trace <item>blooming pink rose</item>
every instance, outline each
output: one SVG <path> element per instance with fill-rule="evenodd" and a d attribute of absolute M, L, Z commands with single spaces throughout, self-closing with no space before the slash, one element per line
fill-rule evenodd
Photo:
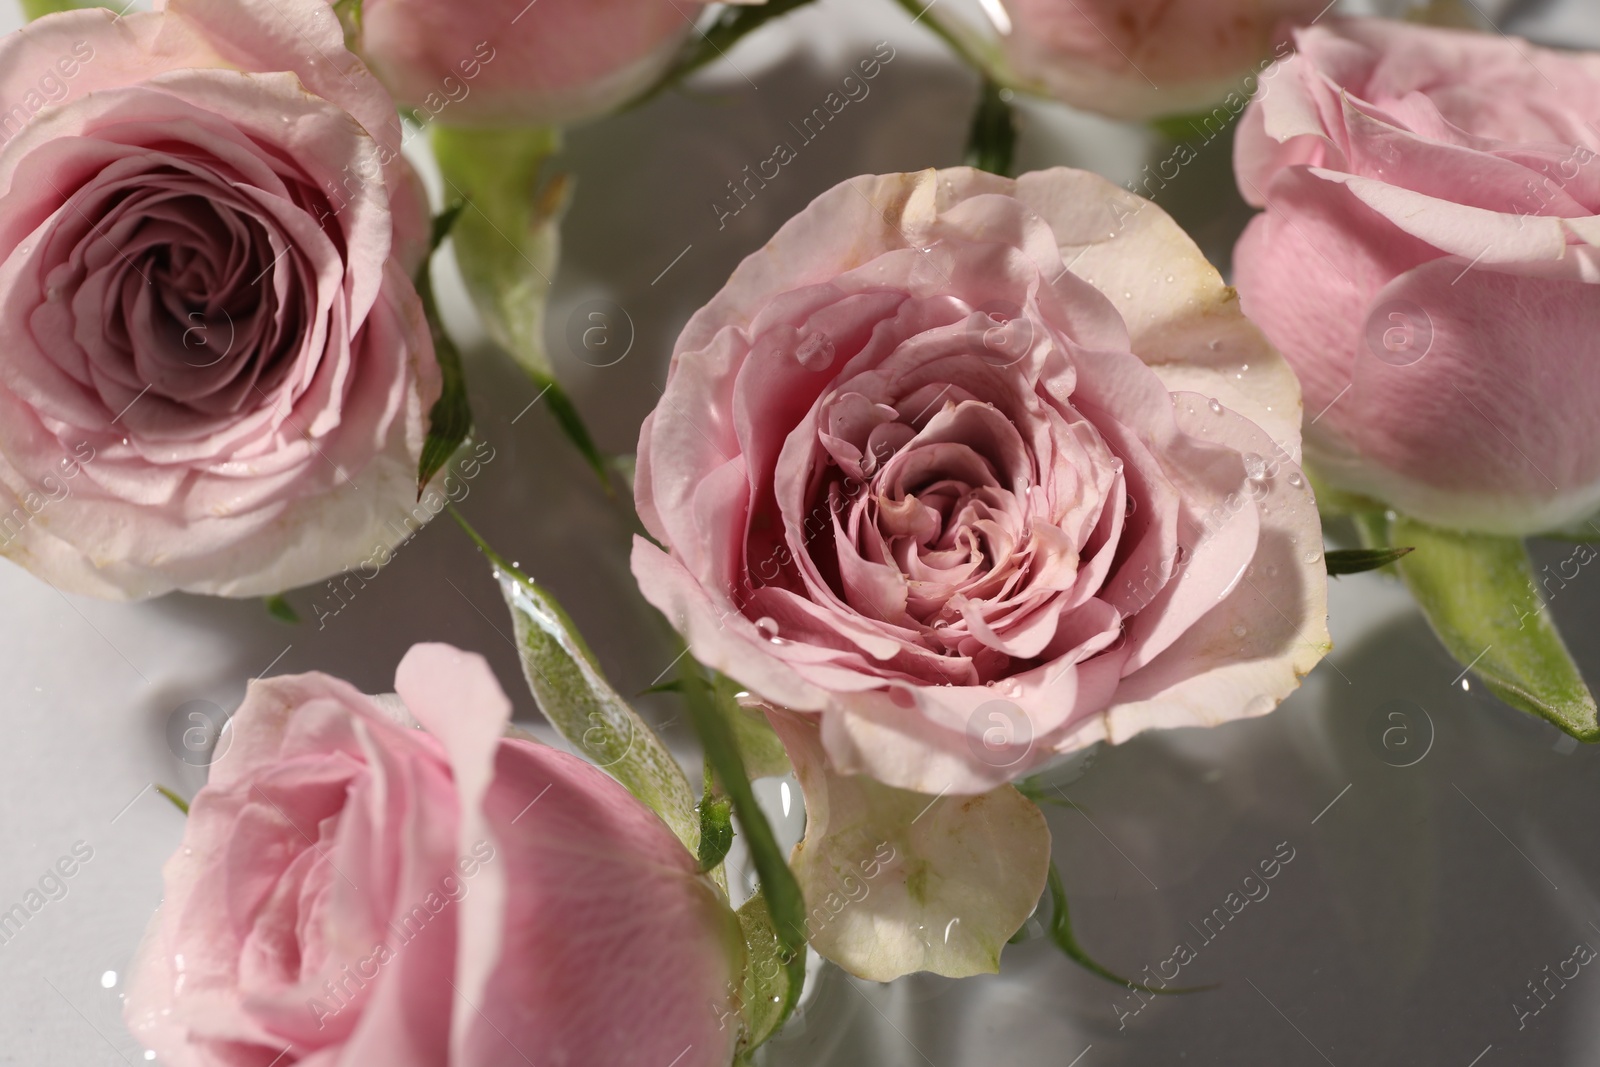
<path fill-rule="evenodd" d="M 1545 530 L 1600 508 L 1600 285 L 1600 130 L 1600 56 L 1557 53 L 1498 36 L 1371 20 L 1347 20 L 1299 34 L 1300 53 L 1280 66 L 1244 118 L 1237 140 L 1237 174 L 1245 198 L 1269 209 L 1251 222 L 1236 250 L 1235 265 L 1244 307 L 1299 371 L 1313 420 L 1307 431 L 1311 459 L 1333 486 L 1374 497 L 1433 524 L 1511 534 Z"/>
<path fill-rule="evenodd" d="M 1325 10 L 1328 0 L 984 0 L 983 6 L 999 38 L 998 43 L 1013 76 L 1024 85 L 1035 86 L 1074 106 L 1126 120 L 1199 112 L 1223 100 L 1259 70 L 1278 45 L 1286 52 L 1289 26 L 1314 19 Z"/>
<path fill-rule="evenodd" d="M 178 589 L 233 595 L 265 594 L 326 577 L 398 542 L 407 531 L 427 414 L 440 389 L 434 353 L 410 276 L 422 257 L 428 222 L 416 177 L 398 154 L 400 130 L 391 100 L 343 44 L 337 20 L 316 0 L 171 0 L 164 13 L 73 12 L 44 18 L 0 40 L 0 551 L 61 588 L 108 597 L 147 596 Z"/>
<path fill-rule="evenodd" d="M 1011 181 L 965 168 L 855 179 L 821 196 L 748 260 L 680 335 L 662 400 L 641 431 L 636 486 L 638 513 L 663 549 L 636 539 L 632 568 L 646 596 L 682 631 L 692 653 L 774 704 L 820 718 L 821 741 L 837 770 L 924 792 L 984 792 L 1060 754 L 1102 739 L 1120 741 L 1147 727 L 1208 724 L 1269 711 L 1326 652 L 1325 578 L 1316 505 L 1297 467 L 1299 396 L 1291 371 L 1240 313 L 1231 292 L 1179 228 L 1154 205 L 1088 173 L 1056 168 Z"/>
<path fill-rule="evenodd" d="M 605 113 L 646 88 L 663 73 L 711 0 L 479 0 L 465 5 L 454 0 L 364 0 L 359 49 L 400 100 L 443 122 L 459 125 L 493 125 L 566 122 Z"/>
<path fill-rule="evenodd" d="M 311 1067 L 502 1067 L 512 1064 L 727 1067 L 737 1027 L 724 1021 L 738 934 L 718 892 L 667 826 L 615 781 L 578 758 L 532 742 L 503 738 L 511 707 L 482 658 L 440 644 L 413 647 L 396 672 L 399 697 L 427 731 L 398 725 L 378 702 L 323 674 L 253 682 L 205 788 L 194 798 L 182 848 L 165 867 L 166 899 L 139 952 L 125 1014 L 135 1035 L 173 1067 L 232 1067 L 299 1064 Z"/>

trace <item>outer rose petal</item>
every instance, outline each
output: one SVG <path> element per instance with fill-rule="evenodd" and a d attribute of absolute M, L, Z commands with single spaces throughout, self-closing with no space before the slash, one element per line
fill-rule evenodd
<path fill-rule="evenodd" d="M 540 0 L 537 8 L 523 0 L 481 0 L 467 11 L 445 0 L 368 0 L 364 8 L 359 48 L 399 100 L 458 125 L 515 125 L 566 123 L 601 114 L 647 88 L 663 72 L 692 32 L 705 0 L 686 0 L 682 5 L 666 0 Z"/>
<path fill-rule="evenodd" d="M 1048 221 L 1073 272 L 1090 281 L 1114 303 L 1128 325 L 1133 352 L 1155 369 L 1170 390 L 1197 392 L 1214 398 L 1269 432 L 1280 451 L 1298 463 L 1300 446 L 1301 398 L 1294 371 L 1241 310 L 1236 294 L 1172 218 L 1144 199 L 1091 172 L 1053 171 L 1023 175 L 1018 181 L 1018 197 Z"/>
<path fill-rule="evenodd" d="M 235 720 L 231 743 L 195 802 L 183 850 L 166 865 L 168 897 L 137 962 L 127 1010 L 130 1026 L 168 1062 L 211 1067 L 263 1062 L 290 1046 L 303 1064 L 490 1067 L 537 1057 L 540 1063 L 726 1066 L 737 1031 L 724 1025 L 742 943 L 725 900 L 666 825 L 611 778 L 572 755 L 502 735 L 511 707 L 482 658 L 441 645 L 423 645 L 404 659 L 395 680 L 405 707 L 363 696 L 344 683 L 318 674 L 255 683 Z"/>
<path fill-rule="evenodd" d="M 1315 418 L 1307 426 L 1307 452 L 1330 485 L 1378 499 L 1435 525 L 1512 535 L 1539 532 L 1585 517 L 1600 504 L 1600 434 L 1595 433 L 1591 307 L 1600 275 L 1600 183 L 1596 183 L 1593 116 L 1600 97 L 1600 58 L 1545 50 L 1503 38 L 1374 20 L 1336 19 L 1298 34 L 1300 53 L 1271 71 L 1271 84 L 1245 115 L 1236 148 L 1241 189 L 1251 202 L 1269 209 L 1249 224 L 1234 257 L 1245 308 L 1296 367 Z M 1392 334 L 1409 348 L 1385 351 Z"/>
<path fill-rule="evenodd" d="M 1255 483 L 1275 479 L 1299 498 L 1291 536 L 1301 539 L 1310 496 L 1295 466 L 1299 401 L 1292 375 L 1240 313 L 1231 292 L 1165 214 L 1104 181 L 1062 169 L 1011 181 L 966 169 L 856 179 L 821 196 L 738 269 L 680 337 L 662 404 L 643 428 L 636 494 L 644 520 L 669 551 L 636 542 L 633 566 L 643 592 L 687 637 L 698 656 L 779 707 L 815 715 L 832 769 L 927 793 L 981 794 L 1093 739 L 1110 707 L 1152 695 L 1118 696 L 1123 683 L 1186 663 L 1195 679 L 1243 661 L 1260 661 L 1261 671 L 1234 672 L 1244 692 L 1201 716 L 1236 716 L 1275 705 L 1312 660 L 1276 636 L 1241 645 L 1222 606 L 1286 528 L 1257 511 Z M 839 593 L 811 555 L 806 492 L 818 476 L 810 437 L 821 432 L 817 405 L 839 388 L 882 390 L 896 379 L 977 388 L 992 365 L 960 345 L 962 319 L 939 300 L 976 307 L 997 291 L 1025 296 L 1038 345 L 1013 374 L 1039 403 L 1058 405 L 1100 442 L 1087 455 L 1116 458 L 1114 477 L 1083 481 L 1044 453 L 1032 501 L 1062 492 L 1062 509 L 1100 503 L 1109 486 L 1133 486 L 1140 500 L 1115 496 L 1116 521 L 1097 521 L 1084 550 L 1103 554 L 1067 563 L 1090 583 L 1043 626 L 1036 614 L 1013 613 L 1003 638 L 964 602 L 967 630 L 1008 652 L 1013 673 L 936 678 L 909 637 L 894 568 L 843 560 Z M 1303 570 L 1271 584 L 1307 650 L 1326 650 L 1320 608 Z M 972 725 L 994 701 L 1013 701 L 1026 729 L 1003 754 L 977 752 Z M 754 557 L 771 557 L 775 510 L 782 515 L 778 542 L 798 568 L 785 585 L 747 589 Z M 834 341 L 838 354 L 823 367 L 784 357 L 812 329 Z M 992 461 L 1017 471 L 1017 442 L 1049 440 L 1022 426 L 1020 438 L 981 430 L 1010 450 Z M 990 428 L 993 420 L 940 415 L 928 426 Z M 1064 642 L 1035 661 L 1015 658 L 1040 652 L 1037 634 L 1053 632 Z M 1180 393 L 1208 412 L 1198 421 L 1173 410 Z M 1224 408 L 1224 400 L 1271 429 L 1271 435 Z M 858 403 L 848 419 L 888 417 Z M 878 621 L 861 603 L 882 604 Z"/>
<path fill-rule="evenodd" d="M 808 937 L 817 952 L 860 978 L 883 983 L 920 970 L 955 978 L 998 972 L 1001 951 L 1036 906 L 1046 884 L 1051 852 L 1050 830 L 1040 809 L 1009 785 L 976 796 L 939 798 L 890 788 L 868 778 L 830 773 L 816 724 L 794 714 L 774 710 L 768 715 L 789 753 L 806 798 L 806 838 L 796 846 L 791 862 L 806 898 Z"/>

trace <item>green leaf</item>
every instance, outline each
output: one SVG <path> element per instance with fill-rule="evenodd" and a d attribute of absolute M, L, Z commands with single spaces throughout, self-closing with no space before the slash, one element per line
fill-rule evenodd
<path fill-rule="evenodd" d="M 698 809 L 700 818 L 698 858 L 702 872 L 711 872 L 721 865 L 732 845 L 733 831 L 731 819 L 732 809 L 731 800 L 716 793 L 712 766 L 706 762 L 704 793 Z"/>
<path fill-rule="evenodd" d="M 772 830 L 756 800 L 732 727 L 722 714 L 697 662 L 685 655 L 681 675 L 686 706 L 710 764 L 731 800 L 772 915 L 777 938 L 784 951 L 802 955 L 806 944 L 805 904 L 798 882 L 780 850 Z"/>
<path fill-rule="evenodd" d="M 264 598 L 264 604 L 269 614 L 280 621 L 290 624 L 298 624 L 301 620 L 299 615 L 288 601 L 281 595 L 275 595 Z"/>
<path fill-rule="evenodd" d="M 490 559 L 512 617 L 516 642 L 526 678 L 542 711 L 560 734 L 581 753 L 610 774 L 665 821 L 692 854 L 699 851 L 700 822 L 688 777 L 659 737 L 611 686 L 569 616 L 553 596 L 504 560 L 452 509 L 452 514 Z"/>
<path fill-rule="evenodd" d="M 795 1008 L 804 983 L 806 953 L 787 950 L 778 937 L 764 894 L 757 892 L 736 912 L 747 949 L 747 965 L 739 997 L 745 1026 L 735 1062 L 746 1063 L 750 1054 L 780 1030 Z"/>
<path fill-rule="evenodd" d="M 991 79 L 984 78 L 980 99 L 971 123 L 963 163 L 969 166 L 1005 177 L 1014 177 L 1014 162 L 1017 137 L 1016 118 L 1010 102 L 1012 94 L 1011 90 L 1003 88 Z"/>
<path fill-rule="evenodd" d="M 436 123 L 431 127 L 433 145 L 448 198 L 459 199 L 465 206 L 452 235 L 457 263 L 468 291 L 492 340 L 508 352 L 533 379 L 561 428 L 610 491 L 607 464 L 573 405 L 557 383 L 544 341 L 546 305 L 559 254 L 559 224 L 569 198 L 569 179 L 553 170 L 551 161 L 561 147 L 561 132 L 554 128 L 518 129 L 464 129 Z"/>
<path fill-rule="evenodd" d="M 1368 535 L 1415 546 L 1419 550 L 1399 561 L 1397 568 L 1446 649 L 1508 704 L 1544 718 L 1581 741 L 1600 741 L 1596 702 L 1560 636 L 1541 597 L 1525 546 L 1519 539 L 1444 530 L 1404 517 L 1393 517 L 1384 531 L 1372 523 Z"/>
<path fill-rule="evenodd" d="M 1052 903 L 1052 914 L 1048 932 L 1051 939 L 1064 954 L 1090 972 L 1111 982 L 1154 995 L 1179 995 L 1215 989 L 1215 985 L 1192 987 L 1153 987 L 1127 979 L 1111 971 L 1092 959 L 1077 941 L 1072 931 L 1066 893 L 1058 870 L 1053 862 L 1049 868 L 1048 890 Z"/>
<path fill-rule="evenodd" d="M 1325 558 L 1326 570 L 1330 577 L 1361 573 L 1382 568 L 1395 562 L 1413 551 L 1413 546 L 1387 548 L 1336 550 L 1327 552 Z"/>
<path fill-rule="evenodd" d="M 190 804 L 173 790 L 157 783 L 154 787 L 156 791 L 174 805 L 186 816 L 190 813 Z"/>

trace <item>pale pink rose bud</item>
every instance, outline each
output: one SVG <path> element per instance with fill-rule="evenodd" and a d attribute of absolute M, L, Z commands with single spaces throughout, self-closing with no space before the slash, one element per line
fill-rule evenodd
<path fill-rule="evenodd" d="M 983 25 L 981 50 L 998 52 L 1010 80 L 1029 88 L 1037 88 L 1076 107 L 1125 120 L 1198 114 L 1227 101 L 1236 90 L 1240 109 L 1254 86 L 1253 80 L 1276 54 L 1286 54 L 1290 26 L 1317 18 L 1329 0 L 967 0 L 930 9 L 930 17 L 950 20 L 960 10 L 972 12 L 962 22 Z"/>
<path fill-rule="evenodd" d="M 144 597 L 175 589 L 231 595 L 271 594 L 377 559 L 432 515 L 414 516 L 418 462 L 440 381 L 431 340 L 411 279 L 424 251 L 429 220 L 415 175 L 399 154 L 401 130 L 388 94 L 349 51 L 330 9 L 315 0 L 172 0 L 161 14 L 83 10 L 42 18 L 0 42 L 0 552 L 62 589 L 109 597 Z"/>
<path fill-rule="evenodd" d="M 359 49 L 401 102 L 420 110 L 427 119 L 458 125 L 505 125 L 564 123 L 605 113 L 649 86 L 666 68 L 682 44 L 690 38 L 708 0 L 473 0 L 364 0 Z"/>
<path fill-rule="evenodd" d="M 1496 35 L 1373 20 L 1339 20 L 1299 33 L 1299 53 L 1268 73 L 1238 132 L 1236 167 L 1242 195 L 1265 210 L 1250 223 L 1235 252 L 1237 282 L 1246 310 L 1295 366 L 1306 394 L 1308 454 L 1328 482 L 1438 525 L 1506 534 L 1534 533 L 1582 518 L 1600 508 L 1600 230 L 1600 55 L 1555 52 Z"/>
<path fill-rule="evenodd" d="M 644 593 L 686 637 L 694 654 L 772 704 L 812 716 L 833 769 L 924 793 L 983 793 L 1095 740 L 1121 741 L 1148 727 L 1211 724 L 1271 710 L 1327 650 L 1321 529 L 1312 495 L 1298 467 L 1300 396 L 1291 371 L 1239 311 L 1236 298 L 1186 235 L 1155 205 L 1088 173 L 1057 168 L 1010 180 L 965 168 L 856 178 L 822 195 L 747 259 L 679 336 L 662 400 L 640 433 L 635 503 L 656 544 L 636 539 L 632 567 Z"/>
<path fill-rule="evenodd" d="M 732 914 L 681 843 L 658 817 L 600 769 L 553 748 L 503 736 L 511 706 L 482 658 L 442 645 L 418 645 L 403 659 L 395 679 L 403 709 L 385 705 L 324 674 L 278 677 L 253 683 L 189 816 L 182 847 L 165 865 L 165 899 L 138 955 L 124 1015 L 137 1038 L 173 1067 L 234 1067 L 245 1064 L 447 1067 L 506 1067 L 513 1064 L 727 1067 L 739 1028 L 730 997 L 741 947 Z"/>

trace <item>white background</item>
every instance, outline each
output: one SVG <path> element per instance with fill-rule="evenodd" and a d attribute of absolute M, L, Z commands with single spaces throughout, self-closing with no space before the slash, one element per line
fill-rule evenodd
<path fill-rule="evenodd" d="M 1007 951 L 1003 976 L 957 983 L 923 977 L 879 988 L 828 973 L 770 1062 L 1019 1067 L 1172 1064 L 1545 1065 L 1591 1063 L 1600 1047 L 1600 977 L 1585 972 L 1520 1033 L 1511 1000 L 1583 937 L 1600 946 L 1600 862 L 1594 829 L 1600 756 L 1455 681 L 1459 673 L 1397 588 L 1368 576 L 1335 582 L 1331 606 L 1337 651 L 1275 715 L 1218 729 L 1145 737 L 1100 757 L 1068 790 L 1087 812 L 1050 811 L 1079 938 L 1104 963 L 1127 974 L 1159 961 L 1281 841 L 1296 851 L 1266 900 L 1250 905 L 1183 975 L 1217 990 L 1153 1003 L 1118 1029 L 1119 989 L 1071 964 L 1040 938 Z M 95 850 L 69 890 L 0 950 L 0 1064 L 143 1063 L 119 1019 L 122 975 L 160 895 L 159 866 L 178 843 L 183 817 L 148 788 L 158 780 L 191 795 L 202 779 L 168 750 L 167 721 L 188 700 L 235 707 L 250 676 L 322 669 L 383 692 L 402 653 L 416 640 L 442 640 L 487 653 L 524 719 L 537 718 L 506 635 L 510 628 L 480 556 L 448 521 L 425 530 L 336 618 L 289 627 L 268 617 L 261 604 L 179 596 L 123 606 L 68 597 L 0 562 L 0 656 L 0 911 L 14 903 L 78 840 Z M 956 163 L 977 83 L 888 0 L 824 0 L 741 45 L 686 92 L 570 135 L 567 165 L 579 181 L 548 333 L 560 371 L 606 451 L 628 452 L 661 384 L 674 335 L 739 261 L 817 193 L 855 174 Z M 480 433 L 498 452 L 462 506 L 484 535 L 565 600 L 622 692 L 643 690 L 676 655 L 672 635 L 636 594 L 626 565 L 631 505 L 603 494 L 533 400 L 537 389 L 484 349 L 468 365 Z M 809 112 L 883 38 L 898 50 L 866 99 L 852 105 L 723 231 L 710 205 L 745 165 L 766 158 L 789 120 Z M 1126 180 L 1156 147 L 1143 133 L 1041 104 L 1026 110 L 1022 165 L 1077 165 Z M 1231 188 L 1228 145 L 1214 143 L 1160 200 L 1221 264 L 1247 211 Z M 626 360 L 601 370 L 578 361 L 563 339 L 572 308 L 600 296 L 624 308 L 638 335 Z M 1387 767 L 1365 735 L 1375 714 L 1397 697 L 1425 708 L 1436 734 L 1427 758 L 1409 770 Z M 1600 46 L 1600 14 L 1592 0 L 1519 6 L 1515 28 L 1547 42 Z M 1579 656 L 1600 682 L 1600 577 L 1585 571 L 1553 606 Z M 682 744 L 670 698 L 648 704 Z M 309 621 L 315 590 L 289 596 Z M 7 7 L 0 29 L 21 22 Z"/>

